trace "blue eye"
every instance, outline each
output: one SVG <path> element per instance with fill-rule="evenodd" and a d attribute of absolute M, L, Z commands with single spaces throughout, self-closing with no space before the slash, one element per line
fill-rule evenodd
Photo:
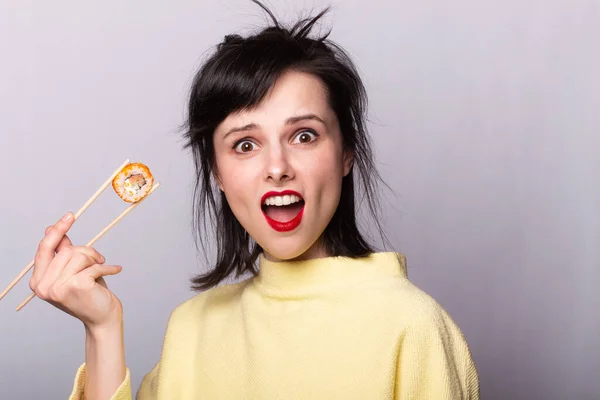
<path fill-rule="evenodd" d="M 234 145 L 234 147 L 235 151 L 239 153 L 246 153 L 250 152 L 254 150 L 255 144 L 248 140 L 242 140 L 238 142 Z"/>
<path fill-rule="evenodd" d="M 294 139 L 293 143 L 309 143 L 317 139 L 318 135 L 314 132 L 311 130 L 304 130 L 300 132 L 299 132 Z"/>

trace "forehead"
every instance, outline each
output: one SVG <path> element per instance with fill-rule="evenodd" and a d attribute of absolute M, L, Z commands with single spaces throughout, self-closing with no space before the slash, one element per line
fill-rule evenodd
<path fill-rule="evenodd" d="M 217 128 L 217 132 L 227 130 L 232 127 L 252 123 L 263 125 L 279 125 L 292 116 L 308 114 L 316 114 L 327 122 L 331 120 L 333 112 L 330 108 L 326 88 L 320 79 L 311 74 L 294 71 L 290 71 L 281 75 L 271 90 L 259 104 L 254 108 L 229 115 Z"/>

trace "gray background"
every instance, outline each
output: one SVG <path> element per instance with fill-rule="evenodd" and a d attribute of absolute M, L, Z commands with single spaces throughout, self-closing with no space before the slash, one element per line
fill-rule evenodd
<path fill-rule="evenodd" d="M 395 249 L 408 256 L 410 278 L 439 301 L 463 329 L 478 365 L 484 399 L 600 399 L 600 322 L 598 280 L 600 136 L 600 3 L 596 0 L 534 0 L 331 1 L 334 9 L 326 21 L 333 29 L 332 37 L 346 47 L 357 61 L 371 97 L 370 122 L 381 173 L 397 194 L 384 196 L 385 225 Z M 125 158 L 147 163 L 163 186 L 95 245 L 111 262 L 125 266 L 121 274 L 107 281 L 125 305 L 127 359 L 135 389 L 158 358 L 167 319 L 172 308 L 194 294 L 188 290 L 188 277 L 202 268 L 202 257 L 195 252 L 190 226 L 192 163 L 178 131 L 191 78 L 205 51 L 232 31 L 245 32 L 264 23 L 262 12 L 248 1 L 0 1 L 0 282 L 3 289 L 30 260 L 45 228 L 68 210 L 76 211 Z M 36 298 L 19 314 L 13 308 L 28 295 L 28 275 L 0 304 L 0 399 L 63 399 L 70 393 L 74 373 L 84 358 L 84 333 L 80 323 Z M 109 189 L 77 222 L 71 233 L 76 244 L 83 244 L 126 207 Z M 275 13 L 287 21 L 303 10 L 320 9 L 324 1 L 270 1 Z"/>

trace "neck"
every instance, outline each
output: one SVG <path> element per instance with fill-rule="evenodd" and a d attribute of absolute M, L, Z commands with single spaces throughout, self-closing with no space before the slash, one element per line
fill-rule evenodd
<path fill-rule="evenodd" d="M 292 261 L 305 261 L 314 259 L 328 257 L 332 255 L 328 254 L 322 245 L 322 238 L 319 238 L 312 246 L 300 255 L 287 258 L 279 257 L 265 250 L 263 252 L 264 258 L 269 261 L 273 262 Z"/>

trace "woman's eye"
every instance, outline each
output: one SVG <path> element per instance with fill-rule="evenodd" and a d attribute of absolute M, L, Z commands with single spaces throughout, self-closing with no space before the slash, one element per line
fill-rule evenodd
<path fill-rule="evenodd" d="M 235 151 L 239 153 L 245 153 L 250 152 L 254 150 L 255 144 L 247 140 L 244 141 L 238 142 L 235 146 Z"/>
<path fill-rule="evenodd" d="M 316 133 L 306 130 L 308 131 L 303 131 L 298 134 L 294 139 L 294 143 L 309 143 L 315 140 L 316 140 L 317 136 Z"/>

